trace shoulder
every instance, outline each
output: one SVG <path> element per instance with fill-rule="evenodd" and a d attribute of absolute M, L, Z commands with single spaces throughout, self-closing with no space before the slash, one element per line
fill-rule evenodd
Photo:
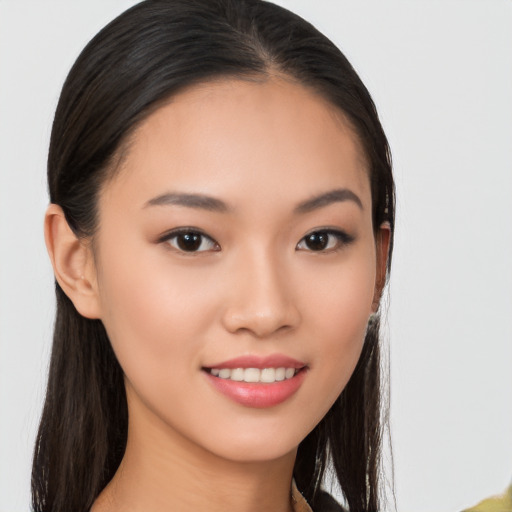
<path fill-rule="evenodd" d="M 481 502 L 475 506 L 471 508 L 465 510 L 464 512 L 512 512 L 512 483 L 510 486 L 503 494 L 486 499 Z"/>

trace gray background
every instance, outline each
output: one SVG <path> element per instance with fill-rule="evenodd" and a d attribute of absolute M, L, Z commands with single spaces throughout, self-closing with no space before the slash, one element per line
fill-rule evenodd
<path fill-rule="evenodd" d="M 393 150 L 398 197 L 398 219 L 388 323 L 391 367 L 391 418 L 398 511 L 422 512 L 459 510 L 505 488 L 512 476 L 512 2 L 505 0 L 373 0 L 282 0 L 277 2 L 305 16 L 339 45 L 360 74 L 375 99 Z M 29 510 L 30 457 L 43 397 L 53 319 L 53 280 L 43 243 L 42 222 L 46 205 L 45 162 L 52 116 L 65 75 L 84 44 L 109 20 L 135 2 L 126 0 L 32 0 L 0 0 L 0 512 Z"/>

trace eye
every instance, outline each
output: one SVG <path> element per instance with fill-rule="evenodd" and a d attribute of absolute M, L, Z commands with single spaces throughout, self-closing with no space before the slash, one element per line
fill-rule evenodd
<path fill-rule="evenodd" d="M 216 251 L 220 250 L 218 243 L 205 234 L 199 231 L 191 229 L 181 229 L 170 232 L 160 239 L 160 242 L 165 242 L 175 249 L 181 252 L 186 252 L 190 253 L 197 252 Z"/>
<path fill-rule="evenodd" d="M 320 230 L 314 231 L 305 236 L 297 245 L 297 250 L 305 250 L 318 252 L 335 250 L 349 244 L 354 241 L 354 237 L 342 231 L 329 229 Z"/>

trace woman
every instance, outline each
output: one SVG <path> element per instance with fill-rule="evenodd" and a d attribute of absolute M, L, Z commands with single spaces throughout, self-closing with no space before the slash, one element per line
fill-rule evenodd
<path fill-rule="evenodd" d="M 35 511 L 186 510 L 327 510 L 336 505 L 320 488 L 326 471 L 331 465 L 349 511 L 380 509 L 380 450 L 382 430 L 379 361 L 379 302 L 388 274 L 393 243 L 394 196 L 389 149 L 370 96 L 349 63 L 331 42 L 305 21 L 278 6 L 255 0 L 156 0 L 139 3 L 104 28 L 84 49 L 66 80 L 56 112 L 50 146 L 48 173 L 51 203 L 45 219 L 45 235 L 56 278 L 57 312 L 48 388 L 36 446 L 33 469 L 33 506 Z"/>

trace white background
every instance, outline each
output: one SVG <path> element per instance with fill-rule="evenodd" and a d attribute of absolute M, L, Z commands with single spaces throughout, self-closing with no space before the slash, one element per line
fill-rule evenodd
<path fill-rule="evenodd" d="M 391 366 L 391 420 L 398 510 L 415 512 L 456 511 L 504 489 L 512 477 L 512 2 L 508 0 L 373 0 L 282 0 L 278 2 L 304 16 L 338 44 L 361 75 L 376 102 L 393 150 L 398 197 L 398 225 L 392 276 L 389 327 Z M 43 395 L 53 319 L 53 280 L 43 243 L 42 220 L 46 204 L 45 161 L 53 112 L 67 71 L 86 42 L 109 20 L 135 2 L 126 0 L 0 0 L 0 512 L 29 510 L 30 458 Z"/>

